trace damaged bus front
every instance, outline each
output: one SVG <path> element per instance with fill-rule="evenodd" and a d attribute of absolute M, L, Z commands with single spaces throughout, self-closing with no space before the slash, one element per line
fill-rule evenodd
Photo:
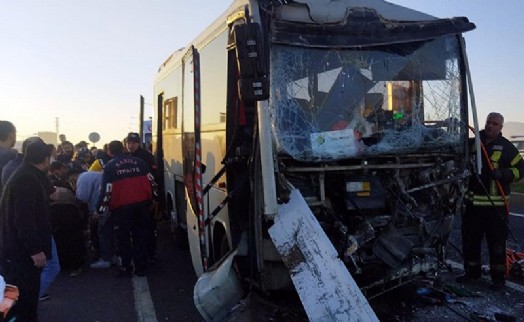
<path fill-rule="evenodd" d="M 228 23 L 232 31 L 228 41 L 229 57 L 228 98 L 224 171 L 227 181 L 227 197 L 218 205 L 208 205 L 208 223 L 227 214 L 229 248 L 235 250 L 224 263 L 244 282 L 268 292 L 294 286 L 310 319 L 340 318 L 360 307 L 363 317 L 371 315 L 363 298 L 371 298 L 410 281 L 422 274 L 437 271 L 445 258 L 445 250 L 453 219 L 460 212 L 467 181 L 468 110 L 465 54 L 462 33 L 476 28 L 465 18 L 440 19 L 383 1 L 324 0 L 320 1 L 250 1 L 236 13 L 230 12 Z M 204 290 L 211 277 L 206 272 L 195 289 L 195 299 L 201 312 L 210 308 Z M 224 241 L 210 236 L 199 251 L 219 250 L 212 242 Z M 242 59 L 246 46 L 251 54 Z M 235 284 L 233 292 L 245 289 Z"/>

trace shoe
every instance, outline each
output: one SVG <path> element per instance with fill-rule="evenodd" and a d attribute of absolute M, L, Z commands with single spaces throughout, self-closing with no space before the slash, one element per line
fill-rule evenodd
<path fill-rule="evenodd" d="M 490 285 L 490 290 L 495 291 L 501 291 L 505 289 L 505 281 L 501 281 L 503 282 L 495 282 Z"/>
<path fill-rule="evenodd" d="M 80 275 L 82 273 L 82 269 L 80 268 L 75 270 L 74 270 L 70 272 L 69 276 L 71 277 L 75 277 Z"/>
<path fill-rule="evenodd" d="M 111 263 L 110 261 L 106 261 L 101 259 L 100 258 L 97 262 L 90 264 L 90 268 L 93 269 L 103 269 L 111 267 Z"/>
<path fill-rule="evenodd" d="M 138 270 L 133 273 L 137 276 L 141 277 L 146 276 L 146 271 L 144 270 Z"/>
<path fill-rule="evenodd" d="M 39 301 L 44 301 L 50 299 L 50 295 L 48 293 L 44 293 L 43 295 L 39 297 Z"/>
<path fill-rule="evenodd" d="M 464 275 L 457 276 L 455 280 L 458 283 L 472 283 L 476 282 L 480 280 L 480 277 L 476 277 L 468 274 L 464 274 Z"/>

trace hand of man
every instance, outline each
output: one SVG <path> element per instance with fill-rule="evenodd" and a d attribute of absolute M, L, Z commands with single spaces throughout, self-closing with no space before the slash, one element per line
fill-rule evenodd
<path fill-rule="evenodd" d="M 33 259 L 35 267 L 41 268 L 45 266 L 46 264 L 46 256 L 43 251 L 38 253 L 31 256 L 32 260 Z"/>
<path fill-rule="evenodd" d="M 490 178 L 494 180 L 501 180 L 503 178 L 502 171 L 499 169 L 493 169 L 490 174 Z"/>

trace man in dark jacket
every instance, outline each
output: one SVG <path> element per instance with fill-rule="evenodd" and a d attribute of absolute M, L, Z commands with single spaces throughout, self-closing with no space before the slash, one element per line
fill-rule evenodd
<path fill-rule="evenodd" d="M 159 182 L 157 181 L 160 175 L 157 173 L 158 171 L 155 159 L 151 153 L 145 149 L 141 147 L 140 136 L 137 132 L 130 132 L 126 138 L 126 147 L 128 151 L 129 155 L 143 160 L 147 163 L 150 173 L 155 177 L 155 182 L 159 187 Z M 148 238 L 148 262 L 155 262 L 156 248 L 156 211 L 157 211 L 156 207 L 151 207 L 150 212 L 149 223 Z"/>
<path fill-rule="evenodd" d="M 5 186 L 0 205 L 0 246 L 1 272 L 8 283 L 17 285 L 20 291 L 20 297 L 8 316 L 7 320 L 14 318 L 18 321 L 37 321 L 37 310 L 41 271 L 51 256 L 51 231 L 49 215 L 49 182 L 46 175 L 50 160 L 52 147 L 40 141 L 31 143 L 27 147 L 22 164 L 8 180 Z"/>
<path fill-rule="evenodd" d="M 0 175 L 1 175 L 3 168 L 8 162 L 16 157 L 16 152 L 13 148 L 16 142 L 16 129 L 11 122 L 7 121 L 0 120 Z M 2 193 L 2 188 L 0 185 L 0 197 Z"/>
<path fill-rule="evenodd" d="M 108 146 L 111 159 L 103 169 L 102 190 L 100 194 L 98 205 L 98 215 L 103 214 L 108 206 L 115 224 L 118 228 L 117 233 L 117 247 L 122 260 L 122 275 L 129 276 L 134 272 L 130 262 L 133 259 L 135 275 L 144 276 L 147 264 L 147 239 L 149 216 L 149 207 L 152 203 L 154 182 L 148 166 L 142 159 L 136 158 L 123 153 L 123 144 L 119 141 L 111 141 Z"/>
<path fill-rule="evenodd" d="M 510 189 L 510 184 L 521 179 L 524 175 L 524 162 L 518 150 L 512 143 L 501 135 L 504 119 L 501 114 L 493 112 L 488 115 L 484 129 L 480 133 L 480 142 L 485 149 L 482 153 L 482 167 L 480 175 L 475 171 L 469 182 L 469 189 L 466 196 L 466 207 L 462 222 L 462 237 L 465 275 L 457 277 L 457 282 L 471 282 L 477 280 L 481 277 L 481 240 L 486 236 L 490 261 L 490 273 L 492 281 L 492 290 L 501 290 L 505 284 L 506 262 L 506 242 L 508 234 L 508 217 Z M 475 156 L 476 152 L 474 140 L 470 140 L 471 155 Z"/>
<path fill-rule="evenodd" d="M 155 159 L 153 155 L 148 151 L 141 147 L 140 139 L 140 135 L 134 132 L 130 132 L 126 138 L 126 147 L 128 151 L 131 156 L 139 158 L 145 161 L 149 168 L 151 173 L 156 176 L 157 167 Z"/>
<path fill-rule="evenodd" d="M 37 137 L 30 137 L 26 139 L 25 139 L 22 145 L 22 153 L 17 153 L 15 157 L 6 164 L 5 165 L 0 173 L 1 173 L 1 180 L 2 186 L 6 184 L 7 180 L 23 162 L 23 156 L 28 145 L 33 142 L 38 141 L 43 141 L 41 138 Z"/>

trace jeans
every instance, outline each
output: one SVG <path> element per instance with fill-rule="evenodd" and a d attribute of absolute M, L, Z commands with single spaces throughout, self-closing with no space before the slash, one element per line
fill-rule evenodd
<path fill-rule="evenodd" d="M 58 257 L 56 244 L 54 238 L 52 238 L 51 242 L 51 258 L 47 262 L 42 271 L 40 281 L 40 288 L 39 297 L 43 296 L 47 291 L 49 287 L 59 273 L 60 271 L 60 266 Z"/>

